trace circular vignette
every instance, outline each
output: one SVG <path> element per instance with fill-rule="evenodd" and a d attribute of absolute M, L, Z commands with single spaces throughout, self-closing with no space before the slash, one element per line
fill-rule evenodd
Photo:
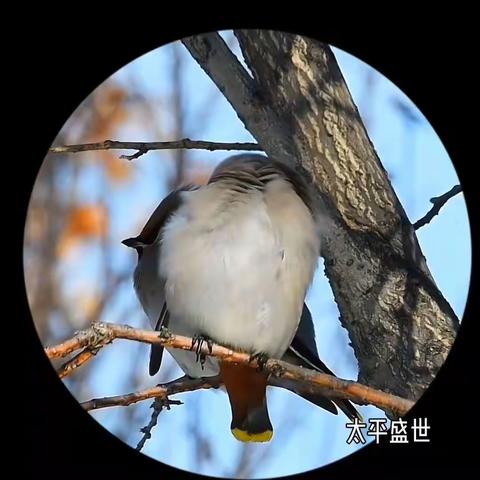
<path fill-rule="evenodd" d="M 226 156 L 225 152 L 188 150 L 150 151 L 130 163 L 119 159 L 116 150 L 96 150 L 80 154 L 50 153 L 41 168 L 31 198 L 25 237 L 25 274 L 30 307 L 40 337 L 44 345 L 58 343 L 93 321 L 105 320 L 146 329 L 146 319 L 134 295 L 131 279 L 135 258 L 119 241 L 138 232 L 157 202 L 179 181 L 205 182 L 214 165 Z M 254 142 L 220 93 L 181 45 L 171 44 L 149 53 L 116 72 L 80 105 L 59 133 L 53 145 L 95 143 L 114 138 L 154 141 L 190 137 L 226 142 Z M 348 455 L 361 445 L 346 445 L 345 418 L 335 417 L 282 390 L 274 390 L 269 396 L 272 419 L 279 426 L 272 444 L 245 449 L 231 437 L 228 401 L 223 393 L 210 391 L 189 393 L 179 397 L 186 403 L 160 415 L 160 423 L 142 451 L 147 455 L 182 469 L 217 476 L 279 476 L 314 469 Z M 440 141 L 418 109 L 384 77 L 360 61 L 335 48 L 333 52 L 369 134 L 407 215 L 413 223 L 424 216 L 431 207 L 427 200 L 446 192 L 459 181 Z M 148 349 L 140 344 L 119 341 L 101 352 L 63 381 L 78 401 L 137 390 L 175 376 L 179 371 L 170 357 L 166 357 L 160 376 L 154 380 L 148 377 Z M 445 257 L 445 246 L 458 245 L 457 252 L 470 251 L 468 221 L 463 200 L 459 194 L 448 201 L 436 217 L 418 231 L 418 238 L 436 283 L 460 318 L 465 305 L 470 257 Z M 355 379 L 359 370 L 346 332 L 341 326 L 328 282 L 319 268 L 307 300 L 314 319 L 320 356 L 340 377 Z M 150 422 L 148 402 L 127 409 L 123 407 L 92 413 L 104 427 L 134 448 L 140 439 L 139 428 Z M 320 441 L 302 443 L 303 458 L 292 454 L 301 442 L 317 431 L 329 432 L 323 448 L 317 448 Z M 377 408 L 359 407 L 367 419 L 384 415 Z M 239 55 L 238 45 L 228 31 L 222 35 Z M 171 448 L 171 435 L 175 435 L 175 452 Z M 257 455 L 266 458 L 258 468 Z M 218 458 L 236 467 L 230 470 Z M 143 153 L 141 148 L 123 154 Z M 161 435 L 162 424 L 168 436 Z M 440 246 L 438 238 L 446 239 Z"/>

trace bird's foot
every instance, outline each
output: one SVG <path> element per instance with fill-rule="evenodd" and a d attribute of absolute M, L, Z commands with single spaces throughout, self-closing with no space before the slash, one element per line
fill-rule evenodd
<path fill-rule="evenodd" d="M 201 367 L 203 371 L 206 359 L 206 354 L 201 351 L 205 342 L 207 344 L 209 353 L 212 353 L 213 343 L 212 339 L 206 336 L 200 334 L 193 336 L 192 341 L 191 350 L 194 350 L 196 354 L 196 362 L 200 361 Z"/>
<path fill-rule="evenodd" d="M 250 363 L 254 361 L 257 361 L 258 366 L 257 370 L 259 371 L 263 371 L 269 358 L 267 354 L 262 352 L 259 353 L 251 354 L 249 360 Z"/>
<path fill-rule="evenodd" d="M 159 337 L 167 340 L 173 337 L 173 336 L 170 330 L 164 326 L 162 326 L 159 331 Z"/>

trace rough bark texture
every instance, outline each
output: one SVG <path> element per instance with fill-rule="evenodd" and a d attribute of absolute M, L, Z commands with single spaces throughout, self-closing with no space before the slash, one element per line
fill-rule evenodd
<path fill-rule="evenodd" d="M 186 47 L 231 103 L 239 117 L 267 154 L 302 169 L 311 179 L 319 192 L 319 204 L 323 205 L 331 219 L 322 250 L 329 279 L 340 311 L 342 324 L 348 331 L 359 366 L 359 381 L 373 387 L 415 400 L 424 392 L 444 362 L 454 340 L 459 324 L 457 317 L 434 283 L 418 243 L 414 230 L 393 190 L 364 127 L 332 52 L 328 46 L 300 36 L 269 31 L 248 30 L 235 32 L 253 79 L 217 34 L 200 35 L 183 41 Z"/>

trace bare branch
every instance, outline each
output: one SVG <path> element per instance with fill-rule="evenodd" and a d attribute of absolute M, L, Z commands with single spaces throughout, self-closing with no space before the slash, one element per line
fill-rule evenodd
<path fill-rule="evenodd" d="M 148 150 L 144 149 L 139 149 L 138 151 L 133 154 L 129 155 L 124 154 L 119 157 L 121 159 L 125 159 L 131 161 L 136 159 L 148 152 Z"/>
<path fill-rule="evenodd" d="M 431 198 L 430 201 L 434 206 L 421 218 L 415 222 L 413 226 L 415 230 L 417 230 L 431 221 L 433 217 L 439 214 L 440 209 L 444 206 L 447 201 L 462 191 L 461 185 L 456 185 L 451 189 L 447 192 L 440 196 Z"/>
<path fill-rule="evenodd" d="M 261 368 L 271 373 L 273 377 L 307 383 L 313 388 L 329 397 L 347 399 L 361 405 L 372 404 L 385 411 L 398 416 L 404 415 L 413 405 L 412 401 L 371 388 L 352 381 L 340 379 L 333 376 L 294 366 L 281 360 L 269 359 Z M 76 334 L 74 338 L 56 346 L 44 349 L 49 358 L 65 356 L 75 350 L 74 345 L 84 346 L 88 345 L 92 348 L 99 348 L 117 338 L 133 340 L 151 344 L 160 344 L 166 347 L 192 350 L 194 346 L 192 338 L 172 334 L 164 328 L 159 332 L 147 330 L 135 329 L 129 326 L 104 323 L 98 323 L 87 329 Z M 236 352 L 228 348 L 218 345 L 201 344 L 195 346 L 196 351 L 203 356 L 213 356 L 225 362 L 230 362 L 248 365 L 254 368 L 260 368 L 258 362 L 247 353 Z"/>
<path fill-rule="evenodd" d="M 149 423 L 140 430 L 143 434 L 142 438 L 138 443 L 136 449 L 137 451 L 141 451 L 146 441 L 151 438 L 151 430 L 156 426 L 159 415 L 164 408 L 170 410 L 170 405 L 180 405 L 184 403 L 178 400 L 170 400 L 167 396 L 174 393 L 178 393 L 195 389 L 206 388 L 216 388 L 221 384 L 221 380 L 219 376 L 215 377 L 210 377 L 208 380 L 204 379 L 192 379 L 186 376 L 185 376 L 162 386 L 169 393 L 165 393 L 155 399 L 151 406 L 153 410 Z"/>
<path fill-rule="evenodd" d="M 146 441 L 151 438 L 151 431 L 156 425 L 158 420 L 158 416 L 163 409 L 164 405 L 162 399 L 155 399 L 151 406 L 153 410 L 151 418 L 148 424 L 144 427 L 139 430 L 143 435 L 136 447 L 136 451 L 141 451 Z"/>
<path fill-rule="evenodd" d="M 86 348 L 70 360 L 65 363 L 56 371 L 60 378 L 63 378 L 69 375 L 76 369 L 83 365 L 93 358 L 97 354 L 98 349 Z"/>
<path fill-rule="evenodd" d="M 141 451 L 147 440 L 151 438 L 151 431 L 156 425 L 158 420 L 158 416 L 164 408 L 170 409 L 170 405 L 179 405 L 183 403 L 180 401 L 158 398 L 156 398 L 150 407 L 154 409 L 153 410 L 149 423 L 144 427 L 139 430 L 143 435 L 136 447 L 136 451 Z"/>
<path fill-rule="evenodd" d="M 102 142 L 82 144 L 51 147 L 49 153 L 76 153 L 88 151 L 109 150 L 137 150 L 137 152 L 131 155 L 121 155 L 120 158 L 129 160 L 133 160 L 152 150 L 185 149 L 195 149 L 212 151 L 219 150 L 263 151 L 259 144 L 248 142 L 226 142 L 228 143 L 196 140 L 185 138 L 180 140 L 160 142 L 125 142 L 109 140 Z"/>
<path fill-rule="evenodd" d="M 220 377 L 198 378 L 192 379 L 185 376 L 167 383 L 158 385 L 154 387 L 137 392 L 117 396 L 98 398 L 81 403 L 81 406 L 87 411 L 117 406 L 126 406 L 152 398 L 158 398 L 165 399 L 171 395 L 201 389 L 217 388 L 221 383 Z"/>

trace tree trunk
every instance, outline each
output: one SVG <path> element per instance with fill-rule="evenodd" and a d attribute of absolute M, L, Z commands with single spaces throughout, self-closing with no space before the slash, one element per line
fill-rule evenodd
<path fill-rule="evenodd" d="M 459 324 L 457 317 L 436 286 L 428 269 L 413 228 L 392 187 L 363 125 L 333 54 L 327 45 L 300 36 L 264 30 L 236 31 L 244 57 L 253 77 L 244 69 L 218 34 L 201 35 L 184 40 L 185 46 L 230 102 L 240 118 L 268 155 L 303 169 L 318 189 L 319 201 L 331 219 L 322 248 L 328 278 L 341 314 L 340 321 L 348 331 L 359 366 L 359 381 L 376 388 L 415 400 L 424 392 L 445 360 L 454 340 Z"/>

